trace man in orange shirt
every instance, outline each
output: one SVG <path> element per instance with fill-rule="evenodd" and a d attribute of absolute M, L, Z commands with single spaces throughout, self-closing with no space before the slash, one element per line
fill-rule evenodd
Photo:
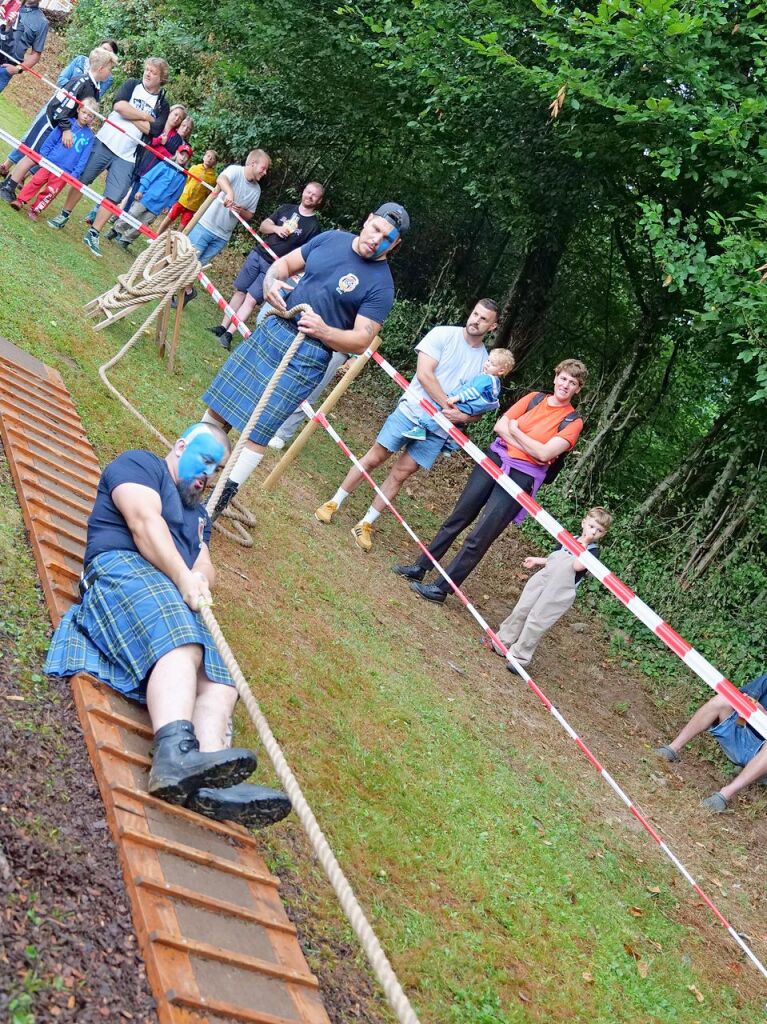
<path fill-rule="evenodd" d="M 584 424 L 570 402 L 586 382 L 587 369 L 580 360 L 568 359 L 556 366 L 553 394 L 529 393 L 513 405 L 495 424 L 496 439 L 487 452 L 489 458 L 527 493 L 533 495 L 544 482 L 551 463 L 575 445 Z M 471 474 L 465 488 L 453 510 L 443 523 L 428 550 L 436 560 L 444 555 L 461 532 L 479 517 L 478 525 L 472 530 L 446 571 L 456 584 L 460 585 L 481 560 L 494 541 L 512 521 L 521 521 L 525 514 L 523 508 L 478 464 Z M 393 566 L 393 571 L 411 580 L 411 588 L 426 600 L 442 604 L 451 590 L 443 578 L 429 585 L 421 582 L 433 563 L 423 554 L 414 564 Z"/>

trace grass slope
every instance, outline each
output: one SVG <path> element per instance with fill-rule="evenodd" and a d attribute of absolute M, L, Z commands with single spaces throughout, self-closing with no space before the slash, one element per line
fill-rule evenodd
<path fill-rule="evenodd" d="M 764 986 L 694 904 L 694 897 L 615 803 L 530 696 L 477 668 L 476 635 L 461 615 L 413 602 L 399 581 L 384 572 L 378 553 L 366 560 L 349 546 L 348 529 L 322 528 L 307 515 L 343 474 L 341 457 L 325 438 L 316 438 L 280 493 L 265 496 L 252 484 L 248 495 L 260 518 L 253 549 L 246 551 L 216 537 L 212 554 L 222 570 L 217 614 L 281 742 L 424 1023 L 511 1024 L 524 1021 L 631 1022 L 763 1021 Z M 126 255 L 105 243 L 105 259 L 95 260 L 80 242 L 87 205 L 83 200 L 66 229 L 57 233 L 0 205 L 2 297 L 0 332 L 62 372 L 102 464 L 125 447 L 154 447 L 142 426 L 103 391 L 95 371 L 135 329 L 126 321 L 105 333 L 94 332 L 81 307 L 127 268 Z M 204 296 L 191 305 L 185 318 L 177 373 L 170 377 L 147 337 L 110 377 L 169 437 L 202 413 L 199 396 L 223 359 L 204 328 L 216 315 Z M 294 823 L 263 837 L 273 865 L 299 881 L 293 898 L 310 912 L 319 941 L 308 951 L 315 964 L 340 973 L 344 965 L 330 949 L 351 939 Z M 0 97 L 0 124 L 18 132 L 25 122 L 6 96 Z M 405 498 L 404 509 L 424 534 L 435 519 Z M 350 426 L 351 447 L 363 451 L 373 433 Z M 250 739 L 247 723 L 239 720 L 240 740 Z M 342 410 L 337 421 L 346 430 L 348 413 Z M 359 496 L 352 507 L 365 507 L 367 495 Z"/>

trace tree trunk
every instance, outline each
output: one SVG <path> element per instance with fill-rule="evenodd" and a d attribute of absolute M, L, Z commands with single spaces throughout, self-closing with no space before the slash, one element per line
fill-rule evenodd
<path fill-rule="evenodd" d="M 740 513 L 736 515 L 731 515 L 716 536 L 711 545 L 698 561 L 696 565 L 690 566 L 690 562 L 685 569 L 689 576 L 688 586 L 691 581 L 700 577 L 704 574 L 711 563 L 720 551 L 737 532 L 752 510 L 756 505 L 759 495 L 755 490 L 744 504 Z"/>
<path fill-rule="evenodd" d="M 696 515 L 691 527 L 690 548 L 694 545 L 696 538 L 717 511 L 722 501 L 725 497 L 741 465 L 745 447 L 738 443 L 730 453 L 723 469 L 718 476 Z"/>
<path fill-rule="evenodd" d="M 565 251 L 572 223 L 562 224 L 560 217 L 559 233 L 549 233 L 536 237 L 528 246 L 513 283 L 502 304 L 499 328 L 496 333 L 496 346 L 510 348 L 514 354 L 518 368 L 538 346 L 544 337 L 546 315 L 552 302 L 553 290 L 562 256 Z"/>

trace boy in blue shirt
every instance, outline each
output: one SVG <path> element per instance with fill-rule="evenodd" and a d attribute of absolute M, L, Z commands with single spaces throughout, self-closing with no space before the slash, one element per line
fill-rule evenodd
<path fill-rule="evenodd" d="M 150 224 L 160 215 L 165 213 L 178 200 L 186 182 L 186 176 L 165 161 L 158 161 L 139 181 L 139 188 L 128 212 L 132 216 L 146 225 Z M 126 250 L 139 234 L 139 229 L 132 226 L 121 217 L 107 234 L 107 239 L 115 239 L 118 246 Z M 173 161 L 180 167 L 186 167 L 192 152 L 190 145 L 182 144 L 174 154 Z"/>
<path fill-rule="evenodd" d="M 91 128 L 100 104 L 94 99 L 89 97 L 78 110 L 76 120 L 70 121 L 71 127 L 66 129 L 56 128 L 50 133 L 40 149 L 40 154 L 63 171 L 78 179 L 85 166 L 94 144 L 95 136 Z M 64 177 L 40 166 L 35 173 L 24 185 L 16 198 L 9 203 L 13 209 L 20 210 L 35 199 L 29 210 L 29 218 L 35 221 L 67 183 Z M 67 146 L 64 134 L 65 130 L 72 143 Z"/>
<path fill-rule="evenodd" d="M 468 415 L 474 416 L 499 408 L 499 397 L 501 389 L 501 379 L 513 370 L 515 365 L 514 357 L 508 349 L 499 348 L 491 350 L 481 372 L 465 383 L 457 393 L 447 397 L 446 405 Z M 401 435 L 405 438 L 415 440 L 425 440 L 428 429 L 434 429 L 434 421 L 428 413 L 424 412 L 415 426 Z M 449 438 L 442 451 L 452 450 L 457 446 Z"/>

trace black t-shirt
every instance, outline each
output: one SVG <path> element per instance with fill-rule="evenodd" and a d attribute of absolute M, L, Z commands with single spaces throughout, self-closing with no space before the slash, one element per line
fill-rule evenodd
<path fill-rule="evenodd" d="M 188 509 L 183 505 L 175 483 L 164 460 L 149 452 L 140 450 L 130 450 L 120 455 L 106 467 L 99 481 L 95 503 L 88 521 L 87 542 L 84 563 L 86 567 L 95 556 L 106 551 L 119 550 L 139 551 L 122 515 L 112 500 L 111 494 L 118 485 L 125 483 L 136 483 L 150 488 L 160 495 L 162 503 L 162 516 L 168 526 L 176 548 L 190 570 L 200 553 L 202 543 L 208 543 L 211 535 L 210 519 L 203 504 Z"/>
<path fill-rule="evenodd" d="M 306 243 L 320 232 L 320 225 L 317 215 L 305 216 L 300 214 L 298 204 L 284 204 L 267 218 L 280 227 L 290 220 L 295 226 L 291 234 L 284 238 L 274 233 L 265 236 L 265 240 L 276 254 L 280 258 L 290 252 Z M 269 260 L 268 254 L 262 253 Z"/>

